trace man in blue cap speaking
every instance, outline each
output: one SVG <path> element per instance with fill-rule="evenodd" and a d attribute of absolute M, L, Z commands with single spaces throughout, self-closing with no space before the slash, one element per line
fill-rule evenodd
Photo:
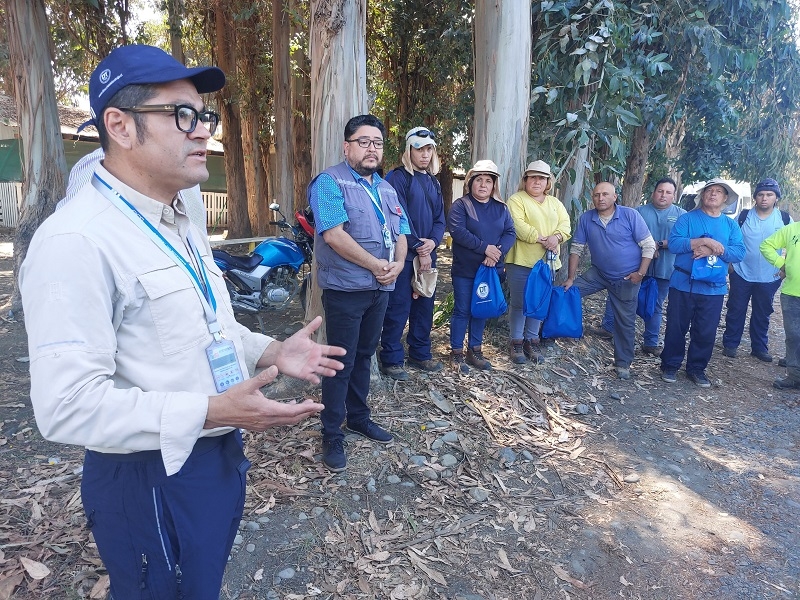
<path fill-rule="evenodd" d="M 65 207 L 45 221 L 34 236 L 19 276 L 30 352 L 31 396 L 38 427 L 48 440 L 86 446 L 81 493 L 88 524 L 110 577 L 111 595 L 117 599 L 137 597 L 218 600 L 224 570 L 243 510 L 248 461 L 244 456 L 240 428 L 261 431 L 270 427 L 293 424 L 320 411 L 322 406 L 311 401 L 284 404 L 266 398 L 258 391 L 280 372 L 315 382 L 343 367 L 337 359 L 345 351 L 311 342 L 310 335 L 321 323 L 320 317 L 283 343 L 249 331 L 235 321 L 223 278 L 214 263 L 206 236 L 188 219 L 180 191 L 207 180 L 206 143 L 219 124 L 219 115 L 206 107 L 200 94 L 220 90 L 226 79 L 216 67 L 187 68 L 156 47 L 133 45 L 115 49 L 92 73 L 89 88 L 92 122 L 97 127 L 105 157 L 91 179 Z M 250 378 L 258 366 L 267 369 Z"/>

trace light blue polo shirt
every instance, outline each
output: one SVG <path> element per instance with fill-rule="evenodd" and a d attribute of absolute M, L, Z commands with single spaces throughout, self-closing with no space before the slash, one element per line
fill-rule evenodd
<path fill-rule="evenodd" d="M 776 208 L 764 220 L 759 217 L 757 212 L 754 208 L 749 210 L 741 229 L 746 251 L 744 259 L 733 266 L 735 272 L 746 281 L 756 283 L 770 283 L 778 280 L 778 270 L 764 259 L 760 251 L 760 246 L 762 242 L 784 226 L 780 210 Z"/>
<path fill-rule="evenodd" d="M 575 243 L 588 245 L 591 255 L 591 264 L 609 280 L 619 280 L 638 270 L 641 264 L 642 252 L 639 243 L 651 235 L 646 223 L 637 211 L 629 207 L 617 206 L 611 220 L 604 227 L 595 208 L 581 214 L 573 239 Z"/>

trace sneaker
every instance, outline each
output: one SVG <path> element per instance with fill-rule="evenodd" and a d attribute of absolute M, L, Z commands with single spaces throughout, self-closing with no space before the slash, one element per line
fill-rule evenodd
<path fill-rule="evenodd" d="M 436 361 L 432 359 L 424 360 L 417 360 L 409 357 L 406 362 L 418 369 L 428 372 L 438 372 L 443 369 L 443 365 L 440 361 Z"/>
<path fill-rule="evenodd" d="M 523 364 L 527 362 L 527 358 L 525 353 L 523 351 L 523 340 L 515 340 L 511 339 L 509 347 L 509 357 L 512 363 L 517 364 Z"/>
<path fill-rule="evenodd" d="M 491 370 L 491 363 L 483 356 L 481 347 L 476 347 L 474 348 L 468 348 L 466 355 L 466 362 L 470 365 L 480 370 Z"/>
<path fill-rule="evenodd" d="M 540 352 L 541 343 L 537 340 L 524 340 L 522 347 L 523 352 L 526 358 L 537 364 L 540 364 L 544 362 L 544 356 Z"/>
<path fill-rule="evenodd" d="M 724 356 L 732 358 L 736 358 L 738 354 L 737 349 L 735 348 L 723 347 L 723 351 L 722 352 Z"/>
<path fill-rule="evenodd" d="M 323 441 L 322 446 L 322 458 L 323 462 L 330 471 L 335 472 L 340 472 L 346 470 L 346 455 L 344 449 L 344 441 L 340 438 L 336 438 L 328 441 Z"/>
<path fill-rule="evenodd" d="M 631 378 L 631 374 L 629 368 L 618 367 L 616 368 L 617 376 L 620 380 L 628 380 Z"/>
<path fill-rule="evenodd" d="M 345 430 L 360 435 L 369 439 L 383 444 L 387 444 L 394 440 L 394 436 L 375 423 L 370 418 L 365 421 L 357 424 L 346 423 Z"/>
<path fill-rule="evenodd" d="M 463 351 L 459 350 L 451 350 L 450 364 L 453 369 L 465 374 L 469 372 L 469 366 L 465 362 Z"/>
<path fill-rule="evenodd" d="M 687 373 L 688 379 L 700 387 L 706 388 L 711 387 L 711 383 L 703 371 Z"/>
<path fill-rule="evenodd" d="M 590 326 L 586 328 L 587 332 L 592 335 L 606 339 L 613 339 L 613 332 L 606 329 L 601 326 L 600 328 Z"/>
<path fill-rule="evenodd" d="M 665 382 L 671 383 L 675 383 L 677 379 L 677 370 L 668 369 L 662 371 L 661 379 Z"/>
<path fill-rule="evenodd" d="M 780 389 L 795 389 L 800 388 L 800 381 L 788 377 L 782 379 L 778 379 L 773 382 L 773 387 Z"/>
<path fill-rule="evenodd" d="M 642 350 L 645 354 L 649 354 L 655 357 L 660 357 L 662 350 L 662 348 L 658 346 L 642 346 Z"/>
<path fill-rule="evenodd" d="M 763 362 L 769 363 L 773 362 L 773 356 L 767 352 L 761 352 L 751 351 L 751 356 L 752 356 Z"/>
<path fill-rule="evenodd" d="M 409 377 L 408 373 L 404 369 L 402 365 L 382 365 L 380 371 L 385 375 L 392 379 L 399 381 L 407 381 Z"/>
<path fill-rule="evenodd" d="M 785 357 L 779 359 L 778 364 L 779 367 L 787 367 L 787 362 Z"/>

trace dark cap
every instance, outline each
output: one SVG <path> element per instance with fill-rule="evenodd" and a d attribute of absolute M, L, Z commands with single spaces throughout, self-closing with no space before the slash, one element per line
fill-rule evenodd
<path fill-rule="evenodd" d="M 83 124 L 79 130 L 90 124 L 97 126 L 96 120 L 102 113 L 110 99 L 125 86 L 136 84 L 160 84 L 185 79 L 191 80 L 200 94 L 217 91 L 225 85 L 225 76 L 222 70 L 216 67 L 202 67 L 188 68 L 159 48 L 147 45 L 126 45 L 115 49 L 101 61 L 92 73 L 89 84 L 89 96 L 92 119 Z"/>
<path fill-rule="evenodd" d="M 753 197 L 757 196 L 758 193 L 762 191 L 771 191 L 775 193 L 777 198 L 781 198 L 781 193 L 779 185 L 777 181 L 770 178 L 768 178 L 761 181 L 756 185 Z"/>

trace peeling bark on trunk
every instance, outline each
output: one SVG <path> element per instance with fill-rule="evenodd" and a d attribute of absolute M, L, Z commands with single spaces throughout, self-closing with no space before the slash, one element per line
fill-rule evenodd
<path fill-rule="evenodd" d="M 59 120 L 49 46 L 50 34 L 43 0 L 6 0 L 6 13 L 10 60 L 13 75 L 22 150 L 23 194 L 22 214 L 14 238 L 14 274 L 15 282 L 11 307 L 12 312 L 21 310 L 21 299 L 17 281 L 19 270 L 27 252 L 33 234 L 44 219 L 52 213 L 58 200 L 64 196 L 67 171 Z"/>
<path fill-rule="evenodd" d="M 272 35 L 273 57 L 274 121 L 275 170 L 274 175 L 274 197 L 290 220 L 295 210 L 294 193 L 293 127 L 291 97 L 290 38 L 289 15 L 284 9 L 284 0 L 273 0 L 273 16 Z"/>
<path fill-rule="evenodd" d="M 475 12 L 475 118 L 473 162 L 483 159 L 492 159 L 499 166 L 501 192 L 504 200 L 516 191 L 526 162 L 529 123 L 531 67 L 531 2 L 499 2 L 491 0 L 477 0 Z"/>
<path fill-rule="evenodd" d="M 366 112 L 368 105 L 366 90 L 366 0 L 311 0 L 310 46 L 311 60 L 311 131 L 312 173 L 316 174 L 343 159 L 343 133 L 345 124 L 352 117 Z M 306 314 L 307 322 L 322 314 L 321 294 L 316 275 L 316 256 L 312 268 L 312 282 Z M 324 339 L 325 333 L 321 330 L 318 340 Z"/>
<path fill-rule="evenodd" d="M 623 206 L 634 207 L 641 205 L 642 192 L 646 179 L 646 167 L 649 156 L 649 138 L 646 125 L 640 125 L 634 129 L 629 152 L 627 159 L 620 202 Z"/>

